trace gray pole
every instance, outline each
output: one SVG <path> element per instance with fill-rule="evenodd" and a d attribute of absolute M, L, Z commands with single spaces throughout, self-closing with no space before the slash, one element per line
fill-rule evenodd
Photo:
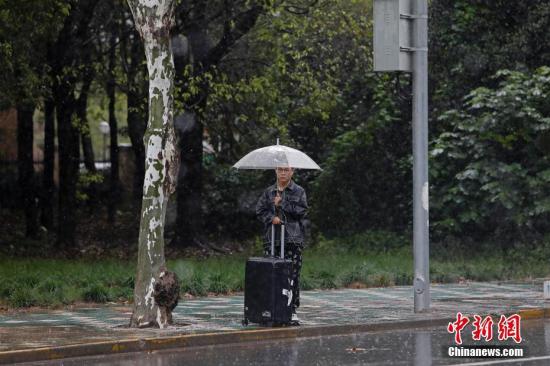
<path fill-rule="evenodd" d="M 430 308 L 429 255 L 429 222 L 428 205 L 429 201 L 428 184 L 428 60 L 427 47 L 428 11 L 427 0 L 413 0 L 414 23 L 413 28 L 414 49 L 413 60 L 413 123 L 412 127 L 413 133 L 413 228 L 414 266 L 414 312 L 422 312 Z"/>

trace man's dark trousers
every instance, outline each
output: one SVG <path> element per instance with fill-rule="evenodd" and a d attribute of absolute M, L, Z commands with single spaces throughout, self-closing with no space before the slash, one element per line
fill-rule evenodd
<path fill-rule="evenodd" d="M 289 242 L 285 244 L 285 259 L 292 261 L 292 273 L 291 277 L 292 283 L 292 300 L 293 312 L 300 306 L 300 299 L 299 282 L 302 264 L 302 256 L 303 244 L 301 243 Z M 264 252 L 265 256 L 271 256 L 271 244 L 267 242 L 264 246 Z M 280 257 L 280 245 L 278 240 L 275 246 L 275 257 Z"/>

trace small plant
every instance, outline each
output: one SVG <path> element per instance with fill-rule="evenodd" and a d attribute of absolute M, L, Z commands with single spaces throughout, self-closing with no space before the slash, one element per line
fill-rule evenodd
<path fill-rule="evenodd" d="M 9 280 L 3 280 L 1 281 L 0 282 L 0 298 L 6 298 L 10 297 L 16 286 L 16 285 L 13 281 Z"/>
<path fill-rule="evenodd" d="M 63 286 L 63 284 L 58 281 L 51 278 L 48 278 L 38 284 L 37 289 L 41 292 L 51 293 L 55 293 L 61 291 Z"/>
<path fill-rule="evenodd" d="M 311 277 L 307 275 L 303 275 L 300 279 L 300 288 L 303 290 L 311 290 L 316 289 L 320 287 L 317 279 Z"/>
<path fill-rule="evenodd" d="M 211 292 L 219 294 L 226 294 L 229 292 L 229 288 L 228 284 L 224 281 L 224 276 L 220 273 L 213 273 L 209 278 L 209 282 L 208 291 Z"/>
<path fill-rule="evenodd" d="M 194 273 L 190 278 L 181 280 L 180 288 L 183 293 L 188 293 L 194 296 L 206 296 L 208 293 L 203 276 L 199 275 L 198 273 Z"/>
<path fill-rule="evenodd" d="M 77 185 L 76 197 L 78 201 L 86 201 L 90 199 L 90 192 L 91 187 L 97 186 L 99 184 L 103 182 L 103 176 L 99 173 L 84 172 L 80 174 L 79 173 Z"/>
<path fill-rule="evenodd" d="M 17 277 L 17 282 L 21 284 L 21 286 L 25 286 L 32 287 L 36 286 L 40 281 L 39 275 L 35 274 L 23 274 L 23 275 Z"/>
<path fill-rule="evenodd" d="M 101 284 L 95 283 L 87 288 L 82 292 L 82 296 L 83 300 L 89 302 L 104 303 L 111 300 L 110 295 L 108 289 Z"/>
<path fill-rule="evenodd" d="M 8 302 L 10 306 L 17 307 L 30 307 L 39 305 L 39 303 L 36 290 L 28 287 L 18 287 L 10 294 Z"/>
<path fill-rule="evenodd" d="M 367 277 L 373 272 L 366 263 L 362 263 L 351 268 L 344 272 L 341 277 L 341 282 L 343 286 L 348 286 L 354 283 L 359 283 L 366 284 Z"/>
<path fill-rule="evenodd" d="M 394 281 L 395 285 L 402 286 L 409 286 L 413 284 L 413 274 L 411 273 L 396 273 L 394 277 Z"/>

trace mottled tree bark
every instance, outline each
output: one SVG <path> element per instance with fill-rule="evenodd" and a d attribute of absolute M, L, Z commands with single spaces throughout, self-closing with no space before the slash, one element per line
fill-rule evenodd
<path fill-rule="evenodd" d="M 26 236 L 31 237 L 37 236 L 38 228 L 38 209 L 36 199 L 34 176 L 33 155 L 33 122 L 34 104 L 22 104 L 17 107 L 17 140 L 18 162 L 18 183 L 20 194 L 20 200 L 22 200 L 24 208 L 26 229 Z"/>
<path fill-rule="evenodd" d="M 175 189 L 178 164 L 178 155 L 176 149 L 176 139 L 173 122 L 173 92 L 174 66 L 169 35 L 170 28 L 173 21 L 174 0 L 128 0 L 137 27 L 144 43 L 149 75 L 149 116 L 148 125 L 144 138 L 146 147 L 145 170 L 139 240 L 138 265 L 134 293 L 134 306 L 130 327 L 166 327 L 171 319 L 169 307 L 157 305 L 154 296 L 155 284 L 164 273 L 164 226 L 168 197 Z"/>

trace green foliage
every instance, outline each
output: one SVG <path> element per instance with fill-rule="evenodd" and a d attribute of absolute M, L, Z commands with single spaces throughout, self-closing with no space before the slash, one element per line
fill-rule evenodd
<path fill-rule="evenodd" d="M 401 230 L 409 224 L 411 192 L 410 185 L 404 185 L 410 178 L 411 169 L 409 144 L 404 142 L 410 140 L 408 134 L 410 126 L 403 128 L 397 105 L 389 94 L 377 96 L 379 101 L 374 109 L 374 114 L 365 123 L 350 131 L 344 133 L 333 140 L 330 149 L 330 154 L 323 164 L 324 172 L 314 181 L 312 196 L 312 219 L 325 235 L 339 235 L 373 229 Z"/>
<path fill-rule="evenodd" d="M 220 294 L 225 294 L 237 291 L 242 291 L 244 287 L 244 267 L 246 258 L 239 256 L 233 256 L 225 258 L 211 258 L 203 261 L 199 260 L 179 260 L 168 263 L 168 267 L 173 269 L 180 280 L 182 293 L 187 293 L 194 296 L 205 296 L 209 293 Z"/>
<path fill-rule="evenodd" d="M 435 0 L 430 2 L 430 25 L 429 29 L 430 51 L 430 84 L 433 91 L 431 101 L 434 111 L 442 111 L 459 106 L 463 97 L 475 88 L 482 86 L 491 87 L 495 85 L 491 77 L 499 70 L 506 69 L 525 70 L 547 65 L 550 60 L 550 53 L 545 46 L 550 40 L 547 30 L 550 24 L 550 2 L 542 0 L 510 2 L 505 0 L 479 1 L 465 0 Z M 440 132 L 448 126 L 439 122 L 432 128 Z"/>
<path fill-rule="evenodd" d="M 80 301 L 100 302 L 115 301 L 132 301 L 134 262 L 96 261 L 92 262 L 78 261 L 28 260 L 0 258 L 0 303 L 13 307 L 48 306 L 55 307 Z M 372 250 L 358 244 L 365 242 L 357 238 L 347 238 L 326 240 L 305 250 L 301 281 L 301 290 L 341 288 L 339 287 L 375 287 L 399 285 L 412 285 L 413 262 L 411 245 L 394 233 L 367 233 L 363 237 L 373 240 L 377 237 L 390 243 L 399 240 L 399 245 L 392 244 L 390 248 L 383 250 L 375 246 Z M 513 249 L 505 253 L 493 242 L 480 243 L 475 256 L 470 250 L 459 249 L 456 245 L 450 250 L 435 251 L 430 260 L 431 278 L 433 282 L 455 282 L 461 280 L 504 280 L 549 276 L 547 259 L 550 254 L 550 235 L 532 244 L 533 250 Z M 248 254 L 235 256 L 215 257 L 204 260 L 193 259 L 169 261 L 168 266 L 179 276 L 182 294 L 197 296 L 228 294 L 244 290 L 244 269 Z"/>
<path fill-rule="evenodd" d="M 2 72 L 0 76 L 0 103 L 6 103 L 12 106 L 24 103 L 36 103 L 38 98 L 44 94 L 43 86 L 47 78 L 46 50 L 47 44 L 53 40 L 69 11 L 70 5 L 63 1 L 54 0 L 17 2 L 2 0 L 0 4 L 0 61 L 0 68 Z"/>
<path fill-rule="evenodd" d="M 108 289 L 103 285 L 99 283 L 94 283 L 89 286 L 82 291 L 82 297 L 85 301 L 90 302 L 103 303 L 111 300 L 111 298 Z"/>
<path fill-rule="evenodd" d="M 301 280 L 301 289 L 328 288 L 333 288 L 350 286 L 357 287 L 367 287 L 390 286 L 397 284 L 412 284 L 412 251 L 407 247 L 402 247 L 403 243 L 398 247 L 392 249 L 385 253 L 377 250 L 366 250 L 362 247 L 349 247 L 349 238 L 325 241 L 316 245 L 313 249 L 305 251 L 304 258 L 304 263 Z"/>
<path fill-rule="evenodd" d="M 191 277 L 185 279 L 181 281 L 181 289 L 183 293 L 188 293 L 194 296 L 205 296 L 209 293 L 205 283 L 205 278 L 197 273 Z"/>
<path fill-rule="evenodd" d="M 14 307 L 30 307 L 35 306 L 39 304 L 37 297 L 36 290 L 32 288 L 28 287 L 16 287 L 10 295 L 8 301 L 9 304 Z"/>
<path fill-rule="evenodd" d="M 0 301 L 14 307 L 45 306 L 56 306 L 82 301 L 102 302 L 111 301 L 129 301 L 133 296 L 133 281 L 134 269 L 132 264 L 107 261 L 89 263 L 84 261 L 77 262 L 58 260 L 26 259 L 11 259 L 1 258 L 2 264 L 0 268 Z"/>
<path fill-rule="evenodd" d="M 354 266 L 350 268 L 346 271 L 342 273 L 341 278 L 341 282 L 343 286 L 348 286 L 354 283 L 362 283 L 366 284 L 370 275 L 372 275 L 372 270 L 369 265 L 365 262 Z"/>
<path fill-rule="evenodd" d="M 274 143 L 278 136 L 288 144 L 301 148 L 316 158 L 324 157 L 323 145 L 350 126 L 358 125 L 362 120 L 358 112 L 364 113 L 375 90 L 376 75 L 364 72 L 372 65 L 370 51 L 371 30 L 369 18 L 363 15 L 370 12 L 370 1 L 356 1 L 344 2 L 326 0 L 312 6 L 307 2 L 298 1 L 293 7 L 306 9 L 298 14 L 289 10 L 288 6 L 280 6 L 262 15 L 256 25 L 218 66 L 202 76 L 199 82 L 190 81 L 189 85 L 208 84 L 208 97 L 206 106 L 201 111 L 213 146 L 217 147 L 218 158 L 223 162 L 232 162 L 253 148 Z M 190 87 L 188 93 L 192 100 L 194 88 Z M 240 66 L 243 60 L 249 60 L 246 67 Z"/>
<path fill-rule="evenodd" d="M 100 172 L 94 173 L 86 171 L 78 175 L 77 189 L 76 196 L 78 201 L 85 201 L 89 200 L 90 196 L 89 191 L 92 187 L 97 185 L 103 182 L 104 177 Z"/>
<path fill-rule="evenodd" d="M 265 187 L 270 184 L 274 173 L 268 175 L 256 172 L 244 172 L 234 169 L 228 164 L 220 163 L 214 159 L 205 161 L 205 169 L 204 190 L 210 194 L 203 196 L 204 207 L 206 212 L 205 230 L 213 235 L 230 235 L 235 238 L 248 238 L 258 232 L 260 225 L 255 216 L 255 206 L 258 198 Z"/>
<path fill-rule="evenodd" d="M 210 275 L 209 274 L 208 280 L 209 284 L 208 291 L 213 293 L 220 294 L 227 294 L 229 290 L 229 288 L 228 284 L 224 281 L 224 277 L 222 273 L 214 273 Z"/>
<path fill-rule="evenodd" d="M 462 108 L 448 111 L 440 116 L 439 120 L 450 126 L 450 131 L 441 133 L 433 142 L 431 151 L 432 213 L 435 218 L 432 222 L 437 234 L 465 234 L 481 238 L 485 235 L 496 235 L 501 238 L 509 237 L 504 243 L 510 244 L 510 239 L 547 230 L 550 210 L 550 194 L 548 160 L 550 128 L 550 111 L 547 102 L 550 91 L 550 68 L 542 67 L 532 74 L 513 71 L 501 71 L 494 76 L 498 86 L 494 88 L 480 88 L 473 91 L 466 97 Z"/>
<path fill-rule="evenodd" d="M 370 253 L 387 252 L 396 249 L 406 247 L 411 245 L 410 239 L 407 239 L 398 233 L 378 230 L 374 230 L 339 238 L 327 239 L 323 236 L 319 235 L 315 248 L 318 251 L 335 252 L 339 254 L 344 253 L 356 252 L 361 253 Z"/>

